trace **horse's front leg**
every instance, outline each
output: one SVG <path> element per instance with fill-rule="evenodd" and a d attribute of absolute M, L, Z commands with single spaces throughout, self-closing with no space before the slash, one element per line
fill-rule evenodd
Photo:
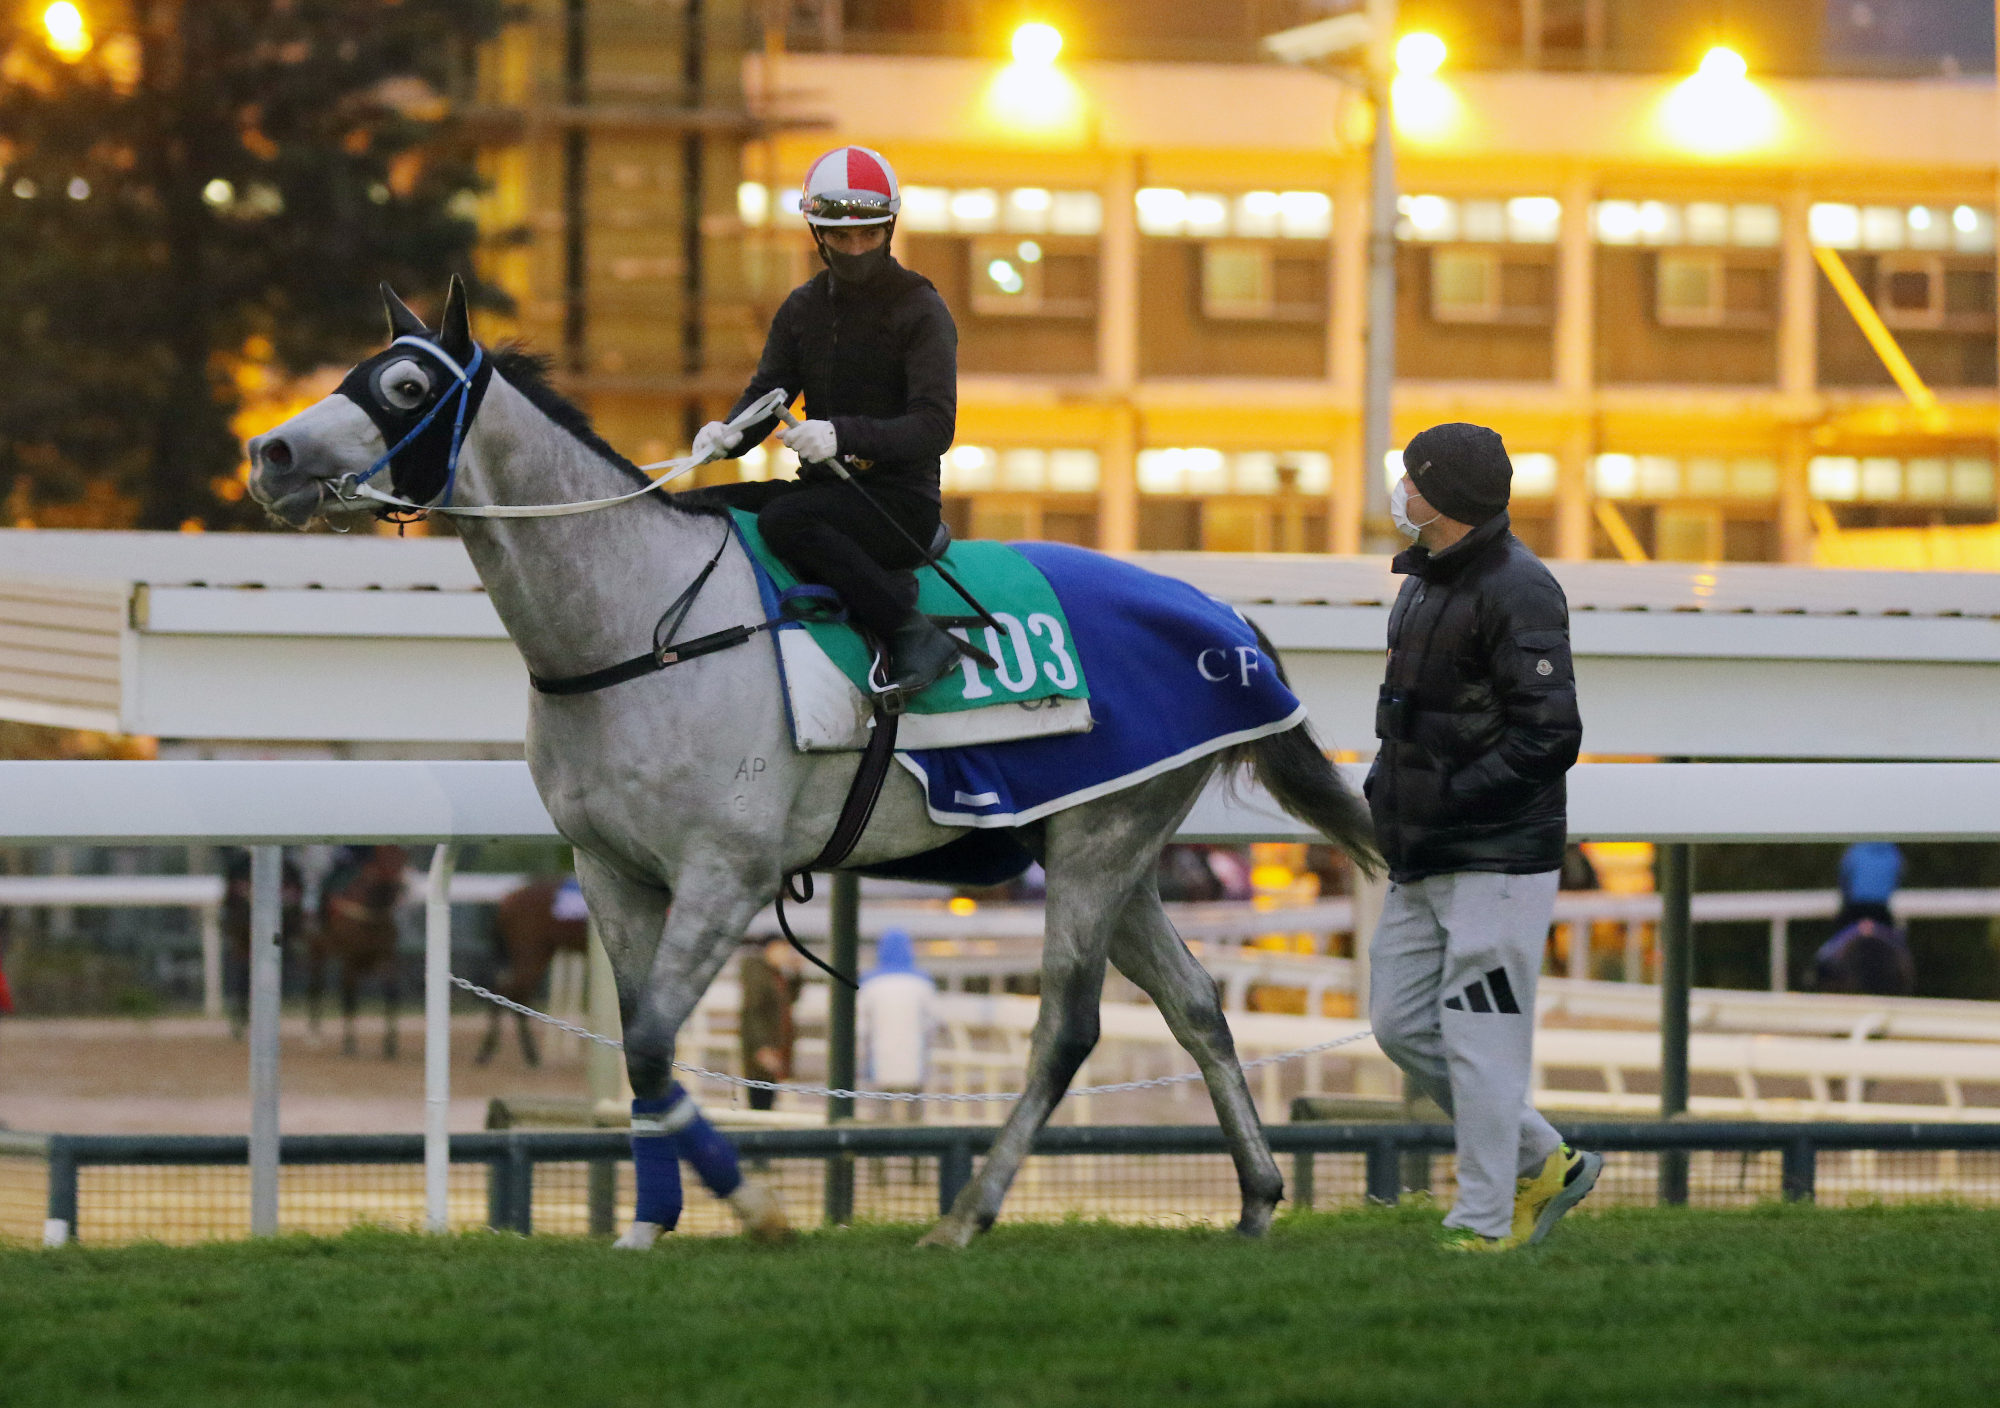
<path fill-rule="evenodd" d="M 634 1222 L 615 1245 L 643 1250 L 676 1224 L 681 1208 L 680 1159 L 689 1161 L 712 1193 L 729 1201 L 752 1236 L 779 1239 L 790 1232 L 779 1204 L 766 1188 L 743 1180 L 733 1147 L 706 1119 L 672 1075 L 674 1037 L 760 906 L 759 900 L 738 886 L 686 883 L 669 910 L 668 892 L 631 880 L 578 851 L 578 875 L 614 973 L 624 1027 L 627 1070 L 633 1089 L 633 1154 L 638 1188 Z"/>

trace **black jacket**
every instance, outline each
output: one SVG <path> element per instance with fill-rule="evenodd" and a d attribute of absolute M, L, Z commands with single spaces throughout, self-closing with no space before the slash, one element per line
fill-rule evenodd
<path fill-rule="evenodd" d="M 1536 873 L 1561 868 L 1566 840 L 1566 771 L 1577 759 L 1581 737 L 1563 592 L 1546 567 L 1512 534 L 1504 512 L 1438 555 L 1413 547 L 1396 557 L 1393 570 L 1408 575 L 1390 615 L 1388 665 L 1377 708 L 1378 755 L 1366 785 L 1380 846 L 1394 880 L 1404 882 L 1453 871 Z"/>
<path fill-rule="evenodd" d="M 861 288 L 837 282 L 825 269 L 790 294 L 775 316 L 756 372 L 731 416 L 774 387 L 804 396 L 805 417 L 832 421 L 841 454 L 869 464 L 863 482 L 886 481 L 939 503 L 941 457 L 954 439 L 957 383 L 955 323 L 931 281 L 891 260 L 884 271 Z M 762 442 L 778 422 L 775 418 L 746 430 L 736 455 Z"/>

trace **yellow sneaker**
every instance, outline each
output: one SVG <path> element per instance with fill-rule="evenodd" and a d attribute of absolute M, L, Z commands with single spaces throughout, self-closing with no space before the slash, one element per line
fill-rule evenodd
<path fill-rule="evenodd" d="M 1441 1250 L 1457 1253 L 1496 1253 L 1510 1251 L 1521 1245 L 1520 1241 L 1512 1235 L 1500 1238 L 1488 1237 L 1465 1228 L 1444 1227 L 1437 1242 Z"/>
<path fill-rule="evenodd" d="M 1591 1152 L 1576 1152 L 1565 1143 L 1550 1155 L 1536 1175 L 1518 1179 L 1512 1227 L 1508 1242 L 1514 1245 L 1531 1245 L 1544 1239 L 1558 1221 L 1590 1192 L 1603 1167 L 1603 1155 Z"/>

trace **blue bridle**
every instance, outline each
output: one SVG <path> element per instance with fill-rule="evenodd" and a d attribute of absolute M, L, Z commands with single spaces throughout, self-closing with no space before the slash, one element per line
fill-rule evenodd
<path fill-rule="evenodd" d="M 350 381 L 363 372 L 381 364 L 396 347 L 406 344 L 424 351 L 448 372 L 454 384 L 443 393 L 408 432 L 377 458 L 366 471 L 345 476 L 336 491 L 343 498 L 352 497 L 352 490 L 375 478 L 428 429 L 449 404 L 454 406 L 451 434 L 446 455 L 444 480 L 440 491 L 425 501 L 427 505 L 449 504 L 452 494 L 466 427 L 476 402 L 480 372 L 487 359 L 483 348 L 475 343 L 471 360 L 463 367 L 432 339 L 410 334 L 394 338 L 389 348 L 349 374 Z M 343 381 L 342 390 L 382 429 L 385 412 L 376 402 L 371 388 L 366 397 L 356 397 Z"/>

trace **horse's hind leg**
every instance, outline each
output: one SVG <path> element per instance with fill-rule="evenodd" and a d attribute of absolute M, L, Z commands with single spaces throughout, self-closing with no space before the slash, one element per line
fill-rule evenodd
<path fill-rule="evenodd" d="M 539 1049 L 530 1021 L 526 1016 L 517 1014 L 517 1030 L 524 1060 L 530 1068 L 539 1067 L 540 1059 Z"/>
<path fill-rule="evenodd" d="M 351 1058 L 358 1053 L 356 1029 L 359 995 L 359 970 L 351 956 L 343 956 L 340 968 L 340 991 L 343 1026 L 342 1054 Z"/>
<path fill-rule="evenodd" d="M 1242 1198 L 1242 1213 L 1237 1230 L 1244 1235 L 1261 1235 L 1268 1228 L 1283 1192 L 1282 1176 L 1264 1134 L 1223 1013 L 1215 981 L 1185 947 L 1162 908 L 1156 888 L 1150 883 L 1141 886 L 1120 914 L 1111 952 L 1112 963 L 1152 998 L 1178 1043 L 1194 1058 L 1204 1078 L 1236 1166 Z"/>
<path fill-rule="evenodd" d="M 1209 769 L 1182 769 L 1113 796 L 1050 817 L 1044 833 L 1048 894 L 1040 1012 L 1032 1039 L 1025 1087 L 980 1171 L 955 1202 L 950 1213 L 921 1240 L 923 1245 L 962 1247 L 997 1218 L 1004 1195 L 1040 1130 L 1097 1040 L 1104 971 L 1115 926 L 1138 888 L 1149 885 L 1160 847 L 1193 802 Z"/>

